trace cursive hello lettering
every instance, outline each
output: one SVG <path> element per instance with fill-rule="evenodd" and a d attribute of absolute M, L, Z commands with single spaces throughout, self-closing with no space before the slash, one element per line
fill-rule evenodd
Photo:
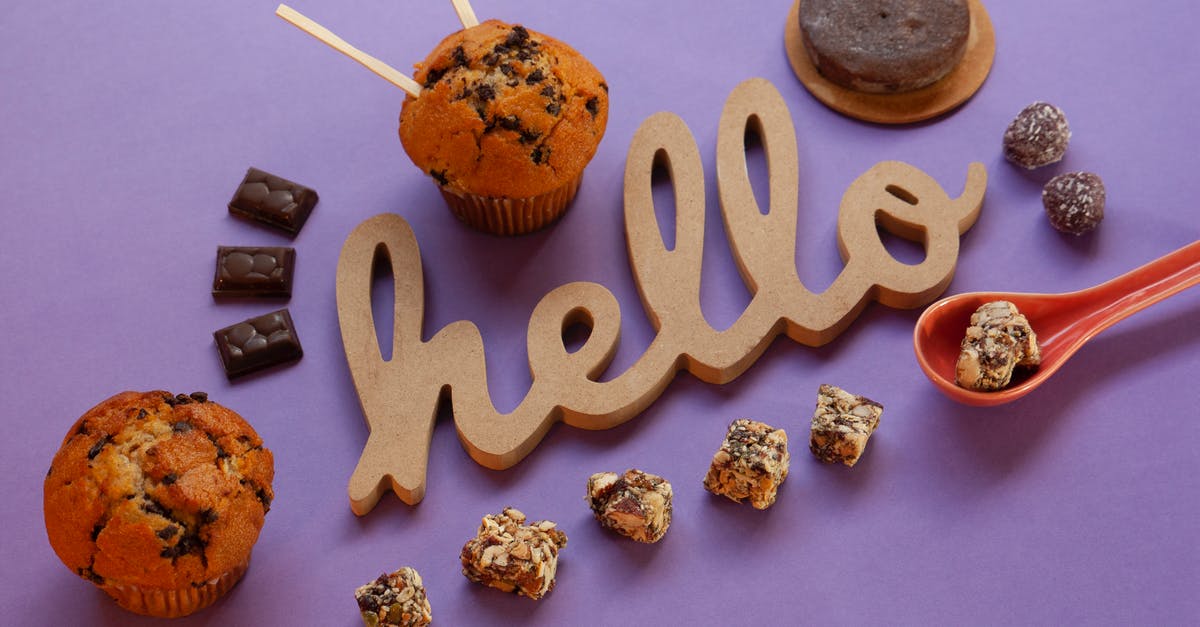
<path fill-rule="evenodd" d="M 346 238 L 337 269 L 337 301 L 344 348 L 370 434 L 348 487 L 352 510 L 363 516 L 390 487 L 407 504 L 423 499 L 429 448 L 439 400 L 449 400 L 459 438 L 471 457 L 488 468 L 505 469 L 524 459 L 557 420 L 584 429 L 608 429 L 635 417 L 660 396 L 680 369 L 710 383 L 730 382 L 752 365 L 778 334 L 812 347 L 829 342 L 846 329 L 872 299 L 896 308 L 915 308 L 931 302 L 947 288 L 956 266 L 960 237 L 978 218 L 987 181 L 982 164 L 970 164 L 963 194 L 953 199 L 924 172 L 901 162 L 881 162 L 856 179 L 843 195 L 838 214 L 838 246 L 846 266 L 825 292 L 811 293 L 798 278 L 794 262 L 798 198 L 796 136 L 786 104 L 770 82 L 753 78 L 734 89 L 720 118 L 717 145 L 717 180 L 724 223 L 738 268 L 752 296 L 747 307 L 732 326 L 718 332 L 705 321 L 699 304 L 705 204 L 703 168 L 693 136 L 678 116 L 658 113 L 643 123 L 630 144 L 623 191 L 628 254 L 644 307 L 657 335 L 630 369 L 610 381 L 597 381 L 614 356 L 619 341 L 620 307 L 610 291 L 597 283 L 575 282 L 553 289 L 536 305 L 528 325 L 527 344 L 532 384 L 520 405 L 508 415 L 497 412 L 488 394 L 483 342 L 477 327 L 469 321 L 454 322 L 423 342 L 424 287 L 418 246 L 410 226 L 399 215 L 383 214 L 364 221 Z M 372 268 L 377 253 L 391 265 L 395 283 L 392 360 L 382 360 L 370 303 Z M 670 172 L 676 203 L 675 248 L 665 249 L 653 209 L 651 175 L 656 163 Z M 747 174 L 744 138 L 747 127 L 761 136 L 768 166 L 769 211 L 760 212 Z M 905 265 L 892 257 L 881 241 L 876 226 L 925 246 L 924 261 Z M 562 330 L 578 322 L 591 328 L 584 346 L 571 354 L 563 345 Z"/>

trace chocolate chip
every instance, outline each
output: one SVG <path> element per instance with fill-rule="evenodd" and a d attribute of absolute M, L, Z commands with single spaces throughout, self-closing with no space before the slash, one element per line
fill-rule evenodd
<path fill-rule="evenodd" d="M 429 175 L 437 181 L 439 185 L 444 186 L 448 185 L 448 180 L 446 176 L 446 170 L 431 170 L 429 171 Z"/>
<path fill-rule="evenodd" d="M 545 109 L 549 114 L 557 116 L 560 112 L 561 106 L 556 102 L 552 102 L 546 105 Z"/>
<path fill-rule="evenodd" d="M 172 485 L 177 482 L 178 478 L 175 473 L 169 473 L 163 477 L 161 483 L 164 485 Z"/>
<path fill-rule="evenodd" d="M 585 103 L 585 107 L 590 114 L 594 117 L 598 114 L 598 98 L 592 97 Z"/>
<path fill-rule="evenodd" d="M 86 567 L 78 568 L 77 572 L 80 576 L 93 582 L 99 585 L 103 585 L 105 581 L 103 577 L 99 576 L 90 566 Z"/>
<path fill-rule="evenodd" d="M 106 434 L 95 443 L 93 445 L 89 450 L 86 457 L 90 460 L 94 459 L 106 445 L 110 442 L 111 436 Z"/>
<path fill-rule="evenodd" d="M 141 506 L 142 511 L 151 514 L 157 515 L 166 518 L 171 518 L 170 513 L 166 508 L 156 501 L 148 498 Z"/>
<path fill-rule="evenodd" d="M 207 393 L 198 391 L 199 392 L 193 392 L 190 396 L 191 399 L 198 403 L 202 403 L 207 402 L 208 398 Z"/>
<path fill-rule="evenodd" d="M 193 427 L 188 422 L 184 421 L 177 421 L 172 426 L 172 430 L 177 433 L 182 433 L 186 432 L 191 431 Z"/>
<path fill-rule="evenodd" d="M 540 94 L 545 97 L 553 98 L 556 95 L 554 87 L 551 85 L 547 85 L 541 90 Z"/>
<path fill-rule="evenodd" d="M 537 146 L 532 152 L 530 156 L 531 160 L 536 164 L 541 164 L 547 162 L 549 157 L 550 152 L 549 148 L 542 146 Z"/>
<path fill-rule="evenodd" d="M 180 538 L 175 545 L 166 547 L 159 553 L 161 557 L 173 559 L 194 552 L 202 552 L 206 545 L 205 541 L 199 537 L 198 533 L 191 533 Z"/>
<path fill-rule="evenodd" d="M 528 48 L 522 48 L 518 50 L 517 55 L 518 60 L 523 61 L 527 61 L 533 57 L 532 51 Z"/>
<path fill-rule="evenodd" d="M 264 512 L 269 511 L 271 502 L 272 501 L 271 496 L 267 494 L 266 490 L 260 487 L 256 490 L 255 495 L 262 505 L 264 510 Z"/>
<path fill-rule="evenodd" d="M 76 431 L 76 435 L 82 435 L 86 434 L 88 430 L 87 421 L 82 421 Z"/>
<path fill-rule="evenodd" d="M 468 98 L 473 92 L 472 88 L 466 87 L 457 97 L 456 95 L 455 100 L 462 100 Z"/>
<path fill-rule="evenodd" d="M 190 403 L 194 400 L 190 396 L 182 394 L 178 394 L 175 398 L 177 405 L 185 405 Z"/>
<path fill-rule="evenodd" d="M 494 99 L 496 95 L 494 87 L 489 84 L 481 84 L 476 89 L 476 94 L 479 99 L 483 101 L 489 101 Z"/>
<path fill-rule="evenodd" d="M 358 600 L 358 604 L 361 611 L 368 612 L 376 612 L 379 610 L 380 606 L 378 599 L 372 595 L 363 595 Z"/>
<path fill-rule="evenodd" d="M 164 395 L 163 400 L 167 405 L 174 407 L 176 400 L 175 396 L 168 393 Z"/>
<path fill-rule="evenodd" d="M 510 52 L 509 48 L 503 44 L 496 44 L 493 49 L 493 53 L 499 55 L 504 55 Z"/>
<path fill-rule="evenodd" d="M 204 509 L 199 514 L 199 519 L 202 524 L 210 524 L 217 521 L 219 516 L 216 511 L 212 509 Z"/>
<path fill-rule="evenodd" d="M 515 25 L 512 30 L 508 35 L 505 42 L 508 46 L 517 47 L 525 45 L 529 39 L 529 32 L 522 25 Z"/>
<path fill-rule="evenodd" d="M 160 530 L 156 532 L 157 537 L 164 540 L 168 540 L 179 532 L 179 528 L 174 525 L 168 525 Z"/>
<path fill-rule="evenodd" d="M 139 420 L 144 419 L 148 416 L 148 412 L 144 409 L 140 409 L 137 415 L 137 419 Z"/>
<path fill-rule="evenodd" d="M 515 71 L 511 64 L 505 63 L 507 64 L 500 65 L 498 69 L 507 76 L 511 76 Z"/>
<path fill-rule="evenodd" d="M 545 76 L 542 70 L 539 68 L 536 69 L 527 76 L 525 80 L 526 84 L 531 85 L 536 84 L 545 80 Z"/>
<path fill-rule="evenodd" d="M 455 48 L 452 54 L 452 59 L 454 63 L 455 67 L 466 67 L 469 62 L 461 45 Z"/>
<path fill-rule="evenodd" d="M 542 136 L 541 132 L 527 129 L 520 130 L 521 137 L 520 140 L 523 143 L 532 143 L 537 141 Z"/>
<path fill-rule="evenodd" d="M 509 115 L 497 118 L 497 124 L 501 127 L 507 130 L 515 131 L 519 129 L 521 124 L 519 118 L 515 115 Z"/>
<path fill-rule="evenodd" d="M 485 55 L 482 59 L 483 63 L 489 66 L 494 66 L 498 64 L 500 60 L 500 55 L 494 52 Z"/>
<path fill-rule="evenodd" d="M 430 70 L 426 75 L 426 78 L 423 87 L 427 89 L 433 88 L 433 87 L 446 73 L 448 68 L 435 68 Z"/>

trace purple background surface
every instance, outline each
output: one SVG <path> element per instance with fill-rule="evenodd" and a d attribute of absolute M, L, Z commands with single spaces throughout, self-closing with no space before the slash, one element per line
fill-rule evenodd
<path fill-rule="evenodd" d="M 729 90 L 747 77 L 766 76 L 785 97 L 797 127 L 800 161 L 799 274 L 810 290 L 823 290 L 842 266 L 835 245 L 836 207 L 846 185 L 876 162 L 896 158 L 920 167 L 956 196 L 970 161 L 983 161 L 991 176 L 983 215 L 963 239 L 959 270 L 947 293 L 981 290 L 1068 291 L 1100 283 L 1200 237 L 1195 191 L 1200 53 L 1191 27 L 1200 17 L 1194 2 L 989 1 L 999 46 L 991 77 L 967 105 L 933 122 L 891 129 L 841 117 L 812 99 L 791 73 L 781 42 L 789 2 L 476 2 L 477 14 L 521 23 L 568 41 L 591 59 L 611 84 L 610 125 L 572 211 L 548 233 L 504 240 L 470 232 L 452 220 L 431 182 L 409 162 L 394 134 L 402 93 L 278 19 L 265 1 L 58 3 L 10 0 L 0 6 L 0 313 L 3 415 L 0 622 L 16 625 L 156 623 L 127 613 L 61 565 L 46 541 L 41 509 L 43 473 L 70 424 L 88 408 L 120 390 L 204 391 L 249 419 L 276 455 L 276 496 L 245 580 L 219 604 L 177 624 L 359 625 L 352 590 L 383 571 L 410 564 L 422 572 L 439 624 L 1066 623 L 1196 623 L 1200 618 L 1198 387 L 1200 292 L 1187 292 L 1103 333 L 1037 393 L 1006 407 L 974 410 L 944 399 L 922 376 L 911 353 L 911 330 L 918 313 L 871 305 L 843 337 L 817 350 L 780 339 L 739 380 L 717 387 L 683 373 L 644 414 L 613 430 L 592 433 L 557 424 L 528 459 L 506 472 L 487 471 L 467 457 L 446 418 L 435 428 L 424 503 L 411 508 L 390 495 L 366 518 L 351 514 L 345 485 L 367 435 L 342 352 L 334 299 L 334 272 L 342 241 L 360 220 L 395 211 L 413 224 L 426 274 L 426 335 L 460 318 L 476 322 L 486 343 L 490 394 L 501 411 L 514 409 L 529 387 L 524 345 L 527 317 L 542 294 L 570 280 L 602 282 L 622 303 L 622 340 L 608 378 L 629 368 L 652 339 L 625 257 L 621 187 L 625 153 L 637 125 L 657 110 L 675 111 L 691 126 L 705 163 L 708 194 L 702 306 L 714 328 L 731 325 L 748 301 L 721 228 L 713 175 L 717 120 Z M 268 301 L 214 303 L 209 292 L 216 245 L 290 244 L 299 250 L 297 286 L 289 303 L 307 354 L 296 365 L 229 384 L 212 347 L 211 331 L 276 307 Z M 483 515 L 510 504 L 559 523 L 569 536 L 554 593 L 537 603 L 468 583 L 460 573 L 458 552 Z M 294 7 L 399 69 L 409 68 L 458 23 L 448 2 L 296 1 Z M 792 471 L 774 507 L 764 513 L 705 493 L 699 483 L 729 421 L 744 415 L 785 427 L 792 436 Z M 589 473 L 635 466 L 664 475 L 676 486 L 675 521 L 663 542 L 646 547 L 607 533 L 593 522 L 582 496 Z M 871 396 L 887 407 L 879 430 L 856 468 L 823 465 L 804 450 L 816 387 L 824 381 Z M 322 200 L 295 241 L 229 216 L 224 205 L 250 164 L 311 185 Z M 1002 160 L 999 136 L 1017 110 L 1040 98 L 1065 109 L 1075 135 L 1065 161 L 1030 174 Z M 1108 188 L 1108 214 L 1097 232 L 1081 238 L 1059 235 L 1044 220 L 1039 187 L 1054 173 L 1083 169 L 1100 173 Z"/>

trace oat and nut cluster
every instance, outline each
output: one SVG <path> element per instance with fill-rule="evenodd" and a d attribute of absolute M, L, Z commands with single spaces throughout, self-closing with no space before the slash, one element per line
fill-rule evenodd
<path fill-rule="evenodd" d="M 757 509 L 766 509 L 775 503 L 778 488 L 787 477 L 790 462 L 786 432 L 761 422 L 743 418 L 733 421 L 720 448 L 715 454 L 703 483 L 705 488 L 715 494 L 722 495 L 736 502 L 746 499 Z"/>
<path fill-rule="evenodd" d="M 471 581 L 538 601 L 555 588 L 559 553 L 567 544 L 567 535 L 552 521 L 527 522 L 525 513 L 508 506 L 499 513 L 484 516 L 474 538 L 467 540 L 460 553 L 462 573 Z M 775 503 L 779 487 L 787 477 L 790 461 L 785 430 L 745 418 L 733 421 L 702 483 L 707 490 L 740 503 L 747 500 L 756 509 L 766 509 Z M 600 526 L 637 542 L 656 543 L 664 537 L 673 519 L 673 487 L 667 479 L 635 468 L 620 472 L 597 472 L 588 477 L 585 499 Z M 816 459 L 853 466 L 863 454 L 868 440 L 878 425 L 883 408 L 879 403 L 829 385 L 820 385 L 816 410 L 811 420 L 811 449 Z M 419 575 L 408 567 L 359 588 L 355 595 L 367 627 L 427 625 L 430 619 L 429 605 Z"/>
<path fill-rule="evenodd" d="M 817 458 L 828 463 L 842 463 L 847 466 L 853 467 L 863 453 L 870 437 L 878 426 L 883 409 L 882 405 L 870 399 L 849 393 L 835 386 L 824 384 L 819 387 L 816 407 L 811 423 L 810 449 Z"/>
<path fill-rule="evenodd" d="M 589 478 L 587 488 L 587 499 L 595 517 L 603 527 L 640 542 L 651 543 L 656 542 L 664 536 L 671 522 L 673 490 L 671 484 L 662 477 L 631 468 L 621 475 L 614 472 L 595 473 Z"/>
<path fill-rule="evenodd" d="M 543 597 L 554 588 L 559 550 L 567 545 L 567 536 L 552 521 L 537 521 L 527 525 L 525 513 L 510 507 L 497 514 L 484 516 L 475 537 L 466 543 L 461 552 L 462 573 L 472 581 L 507 592 L 512 592 L 535 600 Z"/>
<path fill-rule="evenodd" d="M 432 619 L 431 609 L 422 580 L 417 571 L 409 567 L 404 567 L 392 573 L 380 575 L 377 579 L 356 589 L 355 595 L 364 623 L 368 627 L 421 627 L 430 624 Z"/>
<path fill-rule="evenodd" d="M 1031 368 L 1040 364 L 1041 358 L 1036 335 L 1025 316 L 1021 314 L 1013 303 L 1006 301 L 993 301 L 980 306 L 972 316 L 966 334 L 961 343 L 960 352 L 956 365 L 955 383 L 964 388 L 985 391 L 1002 389 L 1010 384 L 1014 372 L 1018 367 Z"/>

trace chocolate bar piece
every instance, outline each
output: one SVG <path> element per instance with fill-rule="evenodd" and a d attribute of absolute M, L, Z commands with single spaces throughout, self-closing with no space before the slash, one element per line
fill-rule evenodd
<path fill-rule="evenodd" d="M 294 237 L 300 231 L 319 199 L 315 190 L 252 167 L 251 166 L 228 206 L 231 214 L 253 220 L 283 230 Z"/>
<path fill-rule="evenodd" d="M 295 249 L 290 247 L 240 247 L 218 246 L 217 261 L 212 290 L 213 297 L 239 296 L 290 297 L 296 258 Z"/>
<path fill-rule="evenodd" d="M 303 351 L 287 308 L 250 319 L 214 332 L 214 338 L 228 378 L 232 379 L 273 366 L 302 358 Z"/>

